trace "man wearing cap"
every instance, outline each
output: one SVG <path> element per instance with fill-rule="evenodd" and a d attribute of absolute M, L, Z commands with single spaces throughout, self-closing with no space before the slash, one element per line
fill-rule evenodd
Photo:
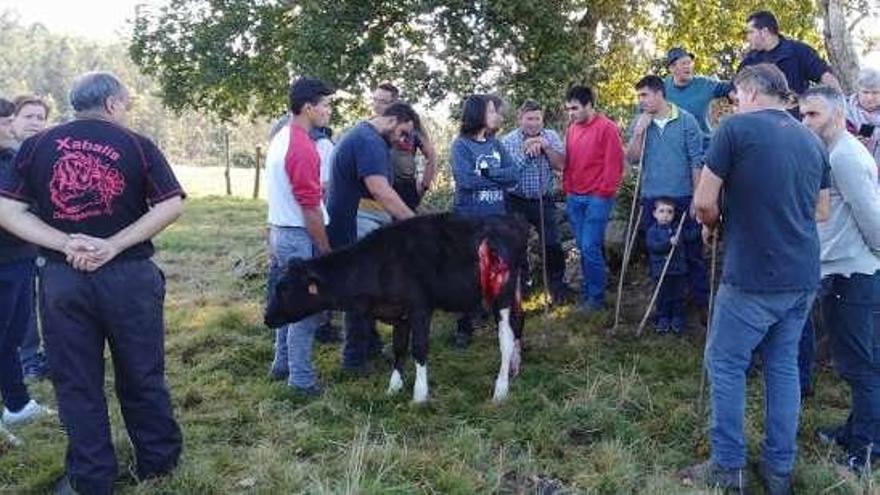
<path fill-rule="evenodd" d="M 711 101 L 716 98 L 729 97 L 734 90 L 733 85 L 729 82 L 703 76 L 694 75 L 694 55 L 681 47 L 674 47 L 667 52 L 666 63 L 669 74 L 664 80 L 666 96 L 667 100 L 688 112 L 695 117 L 704 135 L 704 147 L 707 146 L 711 131 L 708 116 Z"/>
<path fill-rule="evenodd" d="M 268 212 L 270 261 L 268 291 L 273 291 L 285 268 L 291 259 L 306 259 L 331 251 L 325 228 L 329 218 L 322 201 L 321 164 L 320 156 L 310 135 L 313 129 L 328 125 L 331 111 L 328 98 L 332 92 L 322 81 L 304 76 L 291 85 L 289 95 L 290 122 L 288 127 L 275 135 L 268 150 L 266 162 L 268 185 Z M 276 329 L 275 354 L 270 373 L 273 378 L 286 379 L 292 390 L 307 396 L 320 394 L 320 390 L 311 357 L 315 332 L 320 322 L 320 316 L 312 316 L 292 324 Z"/>

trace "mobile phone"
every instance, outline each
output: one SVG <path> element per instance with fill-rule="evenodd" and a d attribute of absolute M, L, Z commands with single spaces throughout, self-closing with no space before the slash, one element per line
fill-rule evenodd
<path fill-rule="evenodd" d="M 862 124 L 859 130 L 858 134 L 859 136 L 869 138 L 873 136 L 876 126 L 873 124 Z"/>

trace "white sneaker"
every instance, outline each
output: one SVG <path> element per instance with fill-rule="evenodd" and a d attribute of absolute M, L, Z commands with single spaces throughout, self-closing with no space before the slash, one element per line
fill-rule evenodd
<path fill-rule="evenodd" d="M 20 411 L 13 413 L 4 407 L 2 418 L 3 422 L 9 426 L 13 426 L 27 423 L 41 418 L 47 416 L 55 414 L 54 410 L 42 405 L 31 399 Z"/>

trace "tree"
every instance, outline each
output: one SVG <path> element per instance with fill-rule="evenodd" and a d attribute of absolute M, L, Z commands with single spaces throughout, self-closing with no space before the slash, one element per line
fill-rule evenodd
<path fill-rule="evenodd" d="M 823 35 L 830 62 L 842 86 L 847 93 L 855 91 L 859 69 L 857 54 L 854 46 L 852 34 L 860 24 L 866 21 L 880 22 L 880 3 L 875 0 L 820 0 L 819 4 L 821 9 L 824 22 L 823 27 Z"/>
<path fill-rule="evenodd" d="M 565 89 L 573 82 L 586 81 L 613 86 L 621 69 L 639 68 L 639 64 L 619 64 L 624 54 L 636 52 L 640 40 L 636 35 L 651 22 L 643 4 L 634 0 L 554 0 L 540 4 L 526 0 L 431 1 L 425 0 L 338 1 L 256 2 L 245 0 L 182 0 L 155 11 L 141 10 L 136 17 L 131 53 L 136 63 L 161 81 L 163 100 L 173 108 L 208 109 L 225 119 L 237 114 L 273 115 L 284 107 L 286 83 L 295 75 L 307 74 L 321 77 L 351 96 L 358 96 L 371 85 L 386 77 L 400 83 L 412 99 L 435 103 L 450 94 L 463 95 L 476 91 L 501 90 L 515 99 L 534 96 L 546 103 L 558 103 Z M 620 95 L 609 87 L 608 94 Z"/>

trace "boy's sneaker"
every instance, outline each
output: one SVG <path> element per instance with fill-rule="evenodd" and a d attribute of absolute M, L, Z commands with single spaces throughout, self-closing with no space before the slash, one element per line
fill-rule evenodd
<path fill-rule="evenodd" d="M 743 495 L 748 493 L 748 472 L 744 469 L 726 469 L 719 466 L 709 460 L 700 464 L 683 469 L 677 472 L 681 482 L 687 486 L 697 487 L 720 488 L 724 490 L 731 490 L 731 493 Z"/>
<path fill-rule="evenodd" d="M 759 466 L 759 474 L 763 482 L 767 495 L 789 495 L 792 493 L 791 486 L 791 475 L 782 475 L 771 472 L 762 462 Z"/>
<path fill-rule="evenodd" d="M 53 410 L 40 404 L 31 399 L 19 412 L 12 412 L 4 407 L 2 418 L 3 422 L 7 425 L 12 426 L 23 424 L 54 414 Z"/>
<path fill-rule="evenodd" d="M 685 320 L 681 317 L 673 317 L 671 321 L 671 331 L 677 335 L 682 335 L 686 328 Z"/>
<path fill-rule="evenodd" d="M 656 333 L 661 334 L 665 334 L 669 332 L 670 328 L 670 321 L 666 318 L 658 318 L 655 324 L 655 329 Z"/>

